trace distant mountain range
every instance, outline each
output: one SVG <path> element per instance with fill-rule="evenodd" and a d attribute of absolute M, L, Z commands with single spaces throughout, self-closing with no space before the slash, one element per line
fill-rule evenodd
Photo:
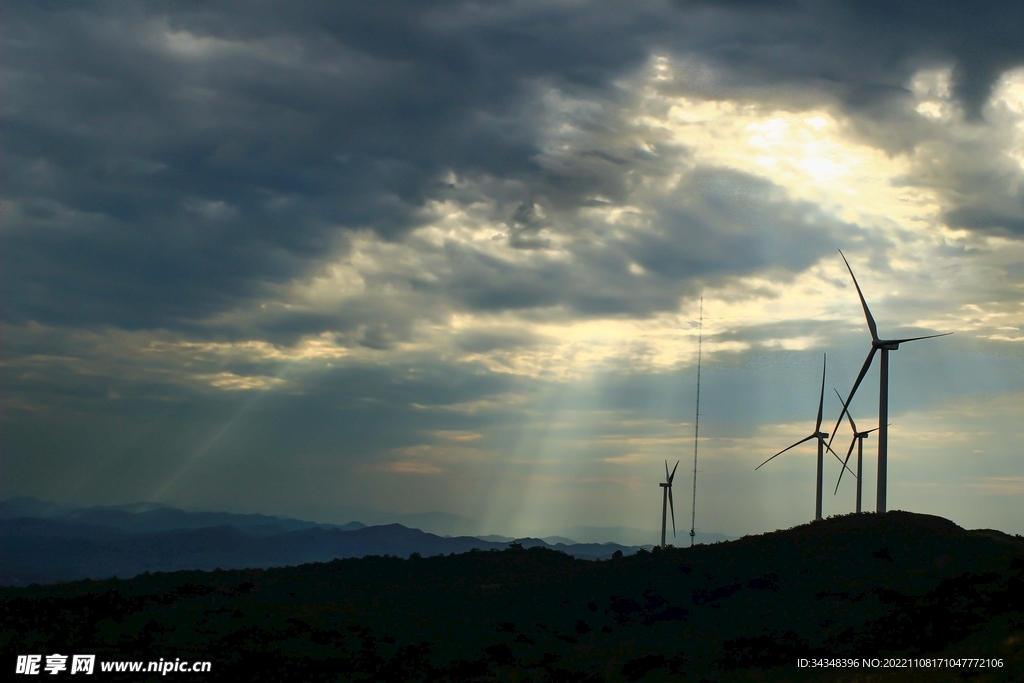
<path fill-rule="evenodd" d="M 367 526 L 380 526 L 396 523 L 440 536 L 470 536 L 493 542 L 511 542 L 515 537 L 480 533 L 480 525 L 474 520 L 449 513 L 435 512 L 408 514 L 399 514 L 364 508 L 341 508 L 341 516 L 361 520 L 342 525 L 320 523 L 258 514 L 239 514 L 219 512 L 187 512 L 158 503 L 142 502 L 111 506 L 96 506 L 85 508 L 39 500 L 33 497 L 19 497 L 0 501 L 0 520 L 21 517 L 45 518 L 72 517 L 84 523 L 98 523 L 102 526 L 121 526 L 112 520 L 119 515 L 136 531 L 152 531 L 225 525 L 253 529 L 263 525 L 276 530 L 294 530 L 313 527 L 351 529 Z M 659 531 L 621 526 L 572 526 L 555 530 L 538 536 L 550 544 L 603 543 L 611 542 L 629 546 L 643 546 L 657 543 Z M 709 544 L 739 538 L 729 535 L 696 531 L 695 544 Z M 673 541 L 676 546 L 689 546 L 688 532 L 680 530 Z M 133 513 L 140 516 L 128 517 L 120 513 Z"/>
<path fill-rule="evenodd" d="M 618 550 L 627 556 L 650 544 L 580 543 L 564 537 L 514 539 L 498 536 L 442 536 L 396 524 L 369 526 L 355 521 L 339 526 L 264 515 L 215 512 L 191 512 L 151 503 L 79 508 L 27 498 L 13 498 L 0 502 L 0 585 L 12 586 L 129 576 L 160 571 L 265 568 L 372 555 L 411 556 L 414 552 L 426 557 L 473 550 L 503 550 L 514 540 L 526 548 L 539 546 L 559 550 L 580 559 L 608 559 Z M 587 535 L 591 537 L 600 530 L 591 529 Z"/>
<path fill-rule="evenodd" d="M 273 535 L 291 531 L 316 528 L 349 531 L 367 526 L 359 521 L 341 525 L 325 524 L 258 514 L 240 514 L 220 512 L 188 512 L 176 508 L 148 502 L 111 506 L 97 506 L 82 508 L 43 501 L 29 496 L 0 501 L 0 521 L 21 518 L 48 519 L 57 522 L 104 527 L 139 533 L 208 528 L 224 526 L 234 527 L 256 536 Z"/>

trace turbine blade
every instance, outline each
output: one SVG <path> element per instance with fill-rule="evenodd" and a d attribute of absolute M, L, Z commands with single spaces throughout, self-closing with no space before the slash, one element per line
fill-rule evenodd
<path fill-rule="evenodd" d="M 862 292 L 849 264 L 841 250 L 839 250 L 842 257 L 852 277 L 864 311 L 867 322 L 873 341 L 879 341 L 876 325 L 864 298 Z"/>
<path fill-rule="evenodd" d="M 844 415 L 848 414 L 848 407 L 857 389 L 861 383 L 870 367 L 870 366 L 877 348 L 873 346 L 867 357 L 846 401 L 844 403 L 842 410 L 830 437 L 828 444 L 831 445 L 842 419 Z"/>
<path fill-rule="evenodd" d="M 671 512 L 673 533 L 673 537 L 677 536 L 676 535 L 676 527 L 674 519 L 674 506 L 671 487 L 669 487 L 668 492 L 669 504 Z"/>
<path fill-rule="evenodd" d="M 667 464 L 667 460 L 665 460 L 665 461 L 666 483 L 670 483 L 671 481 L 669 477 L 669 472 Z"/>
<path fill-rule="evenodd" d="M 912 341 L 951 335 L 953 332 L 938 334 L 903 339 L 891 340 L 896 343 L 904 343 Z"/>
<path fill-rule="evenodd" d="M 826 354 L 823 354 L 823 370 L 822 381 L 816 425 L 815 429 L 815 433 L 819 433 L 823 414 L 823 406 L 824 388 L 825 384 Z"/>
<path fill-rule="evenodd" d="M 835 458 L 848 470 L 849 469 L 843 461 L 834 450 L 830 448 L 826 443 L 825 448 L 832 453 Z M 857 476 L 853 474 L 851 470 L 851 475 Z M 822 442 L 824 445 L 824 441 L 822 438 Z"/>
<path fill-rule="evenodd" d="M 880 429 L 880 426 L 860 433 L 860 434 L 864 436 Z M 892 426 L 892 423 L 888 423 L 887 426 Z"/>
<path fill-rule="evenodd" d="M 811 439 L 816 438 L 816 434 L 813 434 L 780 451 L 759 465 L 755 470 L 755 471 L 771 460 L 785 452 Z"/>
<path fill-rule="evenodd" d="M 668 478 L 668 483 L 671 484 L 674 478 L 679 462 L 677 459 L 677 462 L 673 468 L 671 473 Z"/>
<path fill-rule="evenodd" d="M 845 458 L 843 461 L 843 468 L 840 473 L 836 486 L 834 493 L 836 496 L 844 472 L 848 469 L 847 464 L 851 455 L 857 440 L 857 436 L 855 435 L 852 440 L 849 448 Z"/>
<path fill-rule="evenodd" d="M 856 432 L 856 426 L 851 414 L 846 410 L 846 416 L 852 428 L 855 434 Z M 843 400 L 841 396 L 835 388 L 834 389 L 835 393 L 841 402 Z M 838 422 L 836 426 L 838 428 Z"/>

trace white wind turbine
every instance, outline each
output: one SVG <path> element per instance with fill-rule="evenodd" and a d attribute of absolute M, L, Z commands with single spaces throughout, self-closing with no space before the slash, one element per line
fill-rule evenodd
<path fill-rule="evenodd" d="M 829 447 L 843 416 L 847 414 L 850 403 L 870 367 L 876 351 L 881 351 L 880 370 L 878 437 L 878 467 L 876 501 L 876 512 L 886 512 L 888 402 L 888 352 L 898 350 L 899 344 L 924 339 L 945 336 L 953 333 L 947 333 L 900 339 L 879 339 L 876 324 L 867 305 L 858 283 L 847 260 L 840 250 L 841 255 L 853 279 L 865 316 L 872 339 L 871 349 L 843 407 L 828 445 Z"/>

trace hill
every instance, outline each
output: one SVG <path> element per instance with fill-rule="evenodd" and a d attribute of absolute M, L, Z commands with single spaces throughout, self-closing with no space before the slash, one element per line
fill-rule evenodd
<path fill-rule="evenodd" d="M 660 549 L 605 561 L 584 561 L 540 546 L 432 557 L 366 557 L 277 569 L 149 574 L 133 579 L 0 589 L 3 619 L 0 646 L 8 660 L 25 653 L 96 653 L 98 661 L 173 659 L 211 661 L 212 671 L 201 674 L 174 673 L 176 680 L 614 681 L 701 680 L 728 681 L 763 680 L 1020 680 L 1024 675 L 1024 541 L 991 530 L 967 531 L 942 518 L 899 512 L 839 516 L 782 531 L 706 546 Z M 935 657 L 998 659 L 1001 668 L 865 669 L 863 659 Z M 857 668 L 824 670 L 797 667 L 798 658 L 857 659 Z"/>

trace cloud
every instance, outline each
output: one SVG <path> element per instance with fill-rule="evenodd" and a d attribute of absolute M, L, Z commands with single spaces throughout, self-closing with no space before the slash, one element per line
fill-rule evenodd
<path fill-rule="evenodd" d="M 656 49 L 706 67 L 707 80 L 683 78 L 684 88 L 713 97 L 778 93 L 780 106 L 837 97 L 848 106 L 861 105 L 883 118 L 891 114 L 875 102 L 906 99 L 905 85 L 921 64 L 946 63 L 954 69 L 952 91 L 969 111 L 979 111 L 1000 74 L 1024 56 L 1010 28 L 1015 4 L 970 11 L 905 3 L 895 7 L 853 3 L 741 3 L 728 5 L 685 2 L 637 7 L 551 3 L 479 7 L 462 4 L 341 9 L 321 2 L 283 8 L 254 2 L 242 12 L 178 5 L 128 11 L 116 3 L 86 7 L 31 4 L 12 9 L 9 19 L 21 39 L 10 46 L 7 74 L 7 250 L 23 255 L 9 269 L 9 282 L 21 284 L 5 310 L 9 320 L 179 329 L 267 294 L 267 288 L 313 270 L 347 230 L 368 228 L 392 241 L 421 225 L 424 205 L 449 193 L 445 174 L 514 181 L 520 189 L 503 214 L 513 246 L 537 247 L 537 201 L 571 213 L 600 195 L 621 204 L 639 156 L 620 146 L 576 150 L 572 159 L 560 159 L 545 147 L 545 96 L 558 91 L 559 120 L 583 131 L 606 128 L 620 95 L 616 84 L 642 68 Z M 549 272 L 504 272 L 499 264 L 467 259 L 467 288 L 473 271 L 507 281 L 514 292 L 461 293 L 474 307 L 547 306 L 561 303 L 551 292 L 570 284 Z M 1010 213 L 950 208 L 955 225 L 1015 229 L 1019 206 Z M 578 311 L 635 313 L 614 292 L 593 291 L 570 302 Z M 707 217 L 698 206 L 667 217 L 695 231 Z M 393 343 L 387 333 L 370 331 L 365 342 L 382 349 Z M 629 266 L 609 256 L 605 276 Z"/>
<path fill-rule="evenodd" d="M 901 3 L 767 1 L 616 3 L 251 3 L 231 6 L 22 3 L 8 9 L 4 72 L 5 182 L 2 192 L 4 444 L 10 444 L 9 477 L 19 491 L 139 498 L 147 492 L 234 501 L 272 500 L 268 482 L 287 481 L 290 500 L 366 494 L 391 470 L 409 472 L 405 501 L 458 501 L 465 513 L 499 487 L 515 508 L 537 482 L 576 481 L 586 466 L 639 487 L 641 469 L 679 445 L 696 355 L 697 293 L 705 293 L 704 368 L 717 378 L 704 389 L 710 424 L 727 424 L 737 440 L 758 433 L 764 420 L 792 422 L 816 392 L 823 349 L 838 376 L 863 362 L 864 324 L 836 246 L 850 256 L 882 329 L 957 330 L 945 343 L 969 360 L 938 363 L 940 350 L 901 355 L 894 367 L 913 369 L 935 397 L 975 387 L 1012 392 L 1021 317 L 1024 139 L 1019 2 L 962 7 Z"/>
<path fill-rule="evenodd" d="M 397 462 L 389 465 L 388 470 L 394 472 L 406 474 L 438 474 L 444 471 L 440 468 L 426 463 L 410 462 Z"/>

